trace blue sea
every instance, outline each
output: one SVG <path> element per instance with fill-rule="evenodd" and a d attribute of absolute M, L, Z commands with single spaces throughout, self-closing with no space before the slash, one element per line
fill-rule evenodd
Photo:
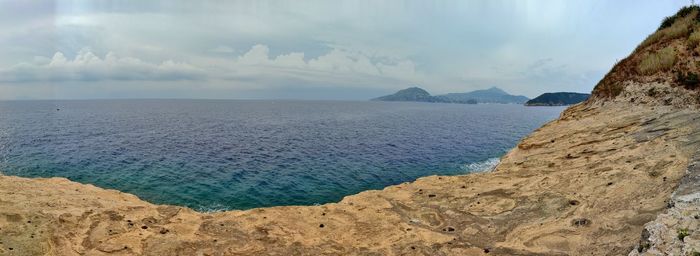
<path fill-rule="evenodd" d="M 421 103 L 350 101 L 221 100 L 77 100 L 73 101 L 0 101 L 0 170 L 3 174 L 30 177 L 65 177 L 76 181 L 132 193 L 149 202 L 181 205 L 204 211 L 210 211 L 286 205 L 309 205 L 340 201 L 342 197 L 370 189 L 378 189 L 433 174 L 448 175 L 464 174 L 493 166 L 499 158 L 527 134 L 559 115 L 564 107 L 526 107 L 518 105 L 485 104 L 473 105 Z"/>

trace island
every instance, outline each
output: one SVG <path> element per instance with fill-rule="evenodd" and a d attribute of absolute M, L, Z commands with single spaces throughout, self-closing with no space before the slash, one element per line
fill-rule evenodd
<path fill-rule="evenodd" d="M 411 87 L 409 88 L 403 89 L 393 94 L 380 97 L 371 100 L 376 101 L 399 101 L 422 102 L 428 102 L 447 103 L 451 103 L 446 99 L 441 97 L 433 96 L 425 90 L 421 88 L 417 87 Z"/>
<path fill-rule="evenodd" d="M 590 97 L 590 94 L 583 93 L 565 92 L 556 92 L 552 93 L 545 93 L 535 98 L 530 100 L 525 103 L 526 106 L 565 106 L 570 105 L 577 104 L 586 100 Z"/>
<path fill-rule="evenodd" d="M 484 103 L 517 104 L 522 104 L 529 100 L 528 97 L 512 95 L 496 87 L 488 88 L 490 89 L 479 90 L 463 93 L 448 93 L 448 94 L 432 96 L 430 93 L 423 89 L 418 87 L 411 87 L 399 91 L 393 94 L 371 99 L 374 101 L 397 101 L 420 102 L 443 103 L 471 104 Z"/>
<path fill-rule="evenodd" d="M 467 101 L 471 99 L 475 100 L 479 103 L 488 103 L 511 104 L 522 104 L 529 100 L 529 98 L 525 96 L 519 95 L 512 95 L 505 91 L 497 87 L 491 87 L 491 88 L 463 93 L 450 93 L 437 96 L 439 97 L 443 97 L 451 101 L 456 102 L 460 102 Z"/>

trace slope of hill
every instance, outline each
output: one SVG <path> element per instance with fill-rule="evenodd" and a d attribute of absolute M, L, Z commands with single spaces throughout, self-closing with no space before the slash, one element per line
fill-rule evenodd
<path fill-rule="evenodd" d="M 525 103 L 526 106 L 560 106 L 571 105 L 579 103 L 587 100 L 590 94 L 581 93 L 565 92 L 556 92 L 554 93 L 545 93 L 535 98 L 530 100 Z"/>
<path fill-rule="evenodd" d="M 458 101 L 475 100 L 479 103 L 493 103 L 516 104 L 523 104 L 530 99 L 524 96 L 520 96 L 512 95 L 496 87 L 491 88 L 482 90 L 476 90 L 471 92 L 461 93 L 451 93 L 439 96 L 446 98 L 452 101 Z"/>
<path fill-rule="evenodd" d="M 400 90 L 393 94 L 380 97 L 371 100 L 378 101 L 402 101 L 425 102 L 446 102 L 445 100 L 439 97 L 431 96 L 428 92 L 421 88 L 417 87 L 412 87 Z"/>
<path fill-rule="evenodd" d="M 468 104 L 485 103 L 521 104 L 527 101 L 528 97 L 511 95 L 504 91 L 496 87 L 484 90 L 480 90 L 464 93 L 453 93 L 442 95 L 433 96 L 422 88 L 415 87 L 411 87 L 399 91 L 393 94 L 371 99 L 375 101 L 402 101 L 425 102 L 450 103 Z"/>
<path fill-rule="evenodd" d="M 612 99 L 622 95 L 628 101 L 647 100 L 658 101 L 663 99 L 665 105 L 677 104 L 681 106 L 687 106 L 699 103 L 700 97 L 683 97 L 684 102 L 680 98 L 674 99 L 663 96 L 676 91 L 680 88 L 684 88 L 692 96 L 700 89 L 700 63 L 697 56 L 700 55 L 700 19 L 698 15 L 700 7 L 696 6 L 683 7 L 677 14 L 665 19 L 657 31 L 649 36 L 626 58 L 617 63 L 612 69 L 595 87 L 592 93 L 592 99 L 597 100 Z M 634 91 L 633 95 L 629 93 Z"/>

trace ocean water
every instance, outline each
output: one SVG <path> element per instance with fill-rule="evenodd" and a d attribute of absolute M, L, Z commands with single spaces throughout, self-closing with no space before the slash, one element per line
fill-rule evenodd
<path fill-rule="evenodd" d="M 187 206 L 204 211 L 287 205 L 308 205 L 339 201 L 342 197 L 369 189 L 378 189 L 433 174 L 452 175 L 487 169 L 523 137 L 546 122 L 557 117 L 564 107 L 525 107 L 518 105 L 485 104 L 475 105 L 349 101 L 294 101 L 190 100 L 89 100 L 83 101 L 0 101 L 0 173 L 29 177 L 65 177 L 76 181 L 132 193 L 147 201 Z"/>

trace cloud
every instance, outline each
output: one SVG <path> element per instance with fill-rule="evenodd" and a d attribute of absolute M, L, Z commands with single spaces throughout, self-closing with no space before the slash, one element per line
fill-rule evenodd
<path fill-rule="evenodd" d="M 516 66 L 510 65 L 503 65 L 491 66 L 490 69 L 477 73 L 471 73 L 462 77 L 463 83 L 478 85 L 484 88 L 491 86 L 498 86 L 509 91 L 516 91 L 520 88 L 529 88 L 536 89 L 543 88 L 554 91 L 589 92 L 596 83 L 604 74 L 606 70 L 591 70 L 583 72 L 572 67 L 569 64 L 553 58 L 543 58 L 527 63 L 520 64 Z M 527 94 L 532 97 L 539 95 L 537 94 Z"/>
<path fill-rule="evenodd" d="M 380 61 L 360 52 L 334 49 L 318 57 L 306 60 L 304 52 L 292 52 L 271 56 L 269 46 L 257 43 L 246 52 L 234 58 L 224 57 L 209 59 L 201 59 L 195 63 L 177 62 L 170 60 L 159 62 L 150 62 L 134 57 L 121 57 L 110 51 L 102 58 L 86 48 L 77 53 L 73 59 L 68 58 L 61 52 L 56 52 L 51 58 L 38 56 L 30 62 L 24 62 L 0 71 L 0 82 L 35 82 L 39 81 L 56 82 L 79 81 L 152 81 L 197 80 L 238 80 L 242 81 L 261 80 L 283 83 L 289 80 L 331 84 L 338 84 L 351 80 L 363 86 L 365 82 L 395 80 L 413 80 L 419 76 L 412 61 L 404 59 Z M 267 86 L 261 83 L 261 87 Z"/>
<path fill-rule="evenodd" d="M 259 44 L 253 46 L 250 50 L 231 63 L 231 66 L 238 69 L 253 68 L 257 68 L 261 71 L 274 71 L 277 75 L 299 73 L 324 73 L 328 75 L 355 75 L 369 77 L 380 77 L 388 79 L 411 81 L 420 80 L 421 74 L 416 71 L 415 65 L 411 60 L 405 59 L 387 58 L 389 57 L 376 58 L 358 51 L 351 51 L 335 48 L 322 55 L 307 61 L 303 52 L 294 52 L 283 54 L 276 56 L 270 56 L 270 50 L 268 46 Z"/>
<path fill-rule="evenodd" d="M 203 70 L 186 63 L 167 60 L 160 63 L 151 63 L 132 57 L 120 57 L 111 51 L 101 58 L 89 50 L 81 50 L 73 59 L 69 59 L 61 52 L 56 52 L 52 58 L 35 57 L 32 63 L 20 63 L 8 69 L 0 70 L 0 82 L 26 82 L 45 81 L 49 82 L 78 81 L 121 80 L 193 80 L 202 78 L 204 74 Z"/>
<path fill-rule="evenodd" d="M 617 59 L 621 59 L 653 30 L 663 17 L 673 13 L 688 1 L 588 1 L 490 0 L 460 1 L 438 4 L 432 1 L 381 1 L 370 8 L 358 1 L 231 1 L 194 4 L 190 1 L 173 0 L 163 4 L 158 1 L 129 1 L 120 5 L 55 1 L 0 1 L 0 86 L 26 89 L 32 81 L 42 85 L 47 81 L 99 81 L 121 89 L 130 88 L 127 83 L 136 84 L 128 95 L 139 97 L 152 90 L 154 95 L 170 93 L 176 81 L 181 84 L 185 95 L 220 95 L 208 89 L 255 88 L 270 92 L 289 91 L 311 85 L 325 88 L 354 88 L 358 91 L 376 90 L 386 92 L 417 84 L 434 93 L 465 91 L 497 85 L 515 93 L 535 96 L 545 91 L 565 90 L 588 91 Z M 97 83 L 83 83 L 82 88 L 90 88 L 97 94 L 113 88 L 97 88 Z M 91 47 L 93 56 L 77 56 L 85 45 Z M 89 90 L 76 90 L 76 98 Z M 106 56 L 110 52 L 116 56 L 115 60 Z M 68 88 L 56 82 L 53 87 Z"/>
<path fill-rule="evenodd" d="M 220 45 L 210 50 L 210 52 L 218 53 L 229 54 L 233 53 L 236 51 L 232 48 L 227 46 Z"/>
<path fill-rule="evenodd" d="M 527 67 L 527 70 L 536 70 L 546 66 L 548 64 L 554 61 L 553 60 L 552 58 L 544 58 L 542 59 L 537 60 L 531 64 Z"/>

